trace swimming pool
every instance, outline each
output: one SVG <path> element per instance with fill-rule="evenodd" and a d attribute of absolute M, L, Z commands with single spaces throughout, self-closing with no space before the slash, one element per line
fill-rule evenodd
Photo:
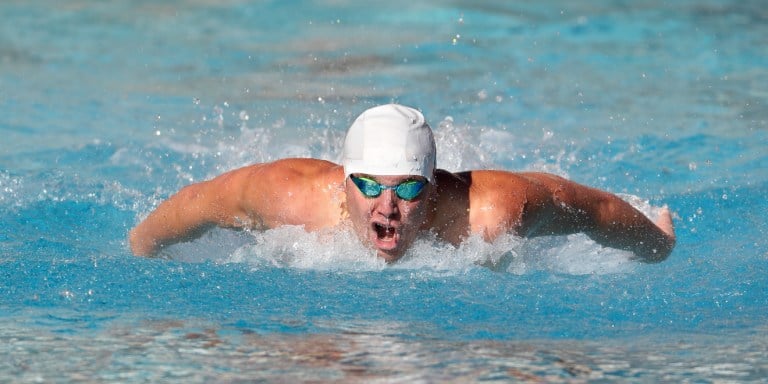
<path fill-rule="evenodd" d="M 575 4 L 564 0 L 529 5 L 488 1 L 250 3 L 242 1 L 97 2 L 5 1 L 0 8 L 0 220 L 0 340 L 2 381 L 168 382 L 299 381 L 383 382 L 552 381 L 762 381 L 768 374 L 768 246 L 765 214 L 768 210 L 768 57 L 762 48 L 768 39 L 768 15 L 761 1 L 614 2 Z M 309 234 L 291 227 L 260 233 L 211 232 L 195 242 L 172 247 L 159 259 L 134 258 L 127 249 L 125 233 L 160 201 L 183 186 L 245 164 L 290 156 L 312 156 L 338 161 L 341 137 L 354 116 L 371 105 L 393 101 L 420 107 L 436 131 L 439 167 L 455 170 L 488 167 L 552 172 L 633 198 L 648 212 L 667 203 L 676 214 L 678 244 L 668 261 L 649 265 L 632 262 L 623 252 L 601 249 L 582 236 L 525 240 L 508 237 L 489 245 L 473 239 L 457 249 L 423 238 L 403 262 L 386 267 L 344 233 Z"/>

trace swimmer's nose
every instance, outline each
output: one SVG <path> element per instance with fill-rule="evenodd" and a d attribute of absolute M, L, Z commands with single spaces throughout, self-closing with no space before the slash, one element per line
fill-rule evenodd
<path fill-rule="evenodd" d="M 378 207 L 379 213 L 388 218 L 394 216 L 398 213 L 398 204 L 396 194 L 394 190 L 389 189 L 382 192 L 381 196 L 379 198 L 379 203 Z"/>

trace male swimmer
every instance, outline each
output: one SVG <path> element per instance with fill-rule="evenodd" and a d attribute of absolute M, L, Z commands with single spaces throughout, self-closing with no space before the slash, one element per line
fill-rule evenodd
<path fill-rule="evenodd" d="M 620 198 L 610 193 L 582 185 L 551 174 L 532 172 L 517 173 L 497 170 L 473 170 L 455 173 L 436 168 L 436 147 L 431 129 L 420 111 L 402 105 L 388 104 L 366 110 L 353 123 L 346 134 L 341 165 L 317 159 L 285 159 L 236 169 L 209 180 L 187 186 L 164 202 L 130 232 L 129 240 L 132 253 L 149 257 L 168 245 L 193 239 L 212 226 L 260 230 L 286 225 L 301 225 L 308 231 L 344 226 L 352 228 L 362 242 L 389 263 L 400 259 L 420 234 L 431 231 L 440 239 L 457 245 L 472 234 L 480 235 L 489 242 L 506 233 L 528 237 L 569 234 L 583 232 L 603 246 L 632 251 L 640 261 L 658 262 L 667 258 L 676 243 L 671 214 L 665 207 L 654 222 Z"/>

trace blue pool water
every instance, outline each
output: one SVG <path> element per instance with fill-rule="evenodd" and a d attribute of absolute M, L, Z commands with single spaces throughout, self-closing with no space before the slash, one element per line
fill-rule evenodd
<path fill-rule="evenodd" d="M 0 11 L 0 271 L 0 382 L 147 382 L 334 381 L 435 382 L 500 381 L 759 382 L 768 377 L 768 201 L 768 13 L 762 1 L 589 2 L 405 1 L 371 2 L 121 1 L 3 1 Z M 626 196 L 648 214 L 667 204 L 674 211 L 679 244 L 666 262 L 647 265 L 631 261 L 625 253 L 596 246 L 583 236 L 526 240 L 508 237 L 489 245 L 473 238 L 457 249 L 423 238 L 402 263 L 385 267 L 346 233 L 309 234 L 291 227 L 259 233 L 212 231 L 194 242 L 169 248 L 160 259 L 135 258 L 126 247 L 126 232 L 163 199 L 185 185 L 242 165 L 289 156 L 312 156 L 337 161 L 341 139 L 351 119 L 367 107 L 392 100 L 421 108 L 436 131 L 439 166 L 452 170 L 487 168 L 548 171 Z"/>

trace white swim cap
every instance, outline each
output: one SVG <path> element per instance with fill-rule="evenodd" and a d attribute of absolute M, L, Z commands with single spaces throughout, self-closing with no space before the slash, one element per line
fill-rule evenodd
<path fill-rule="evenodd" d="M 436 160 L 436 149 L 433 134 L 422 113 L 412 108 L 394 104 L 387 104 L 366 110 L 356 119 L 348 130 L 344 144 L 342 161 L 346 178 L 352 173 L 362 173 L 370 175 L 413 175 L 422 176 L 434 184 L 434 172 Z"/>

